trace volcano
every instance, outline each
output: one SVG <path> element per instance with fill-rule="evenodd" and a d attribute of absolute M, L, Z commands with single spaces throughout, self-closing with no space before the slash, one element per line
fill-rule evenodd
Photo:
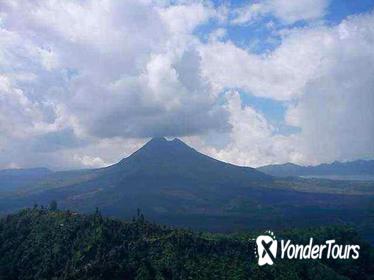
<path fill-rule="evenodd" d="M 168 180 L 168 185 L 178 183 L 173 181 L 190 181 L 192 185 L 198 181 L 214 182 L 219 185 L 228 183 L 233 187 L 246 185 L 250 182 L 270 182 L 272 177 L 254 169 L 249 167 L 242 167 L 230 164 L 217 160 L 198 152 L 177 138 L 169 141 L 164 138 L 153 138 L 140 149 L 128 157 L 115 164 L 104 169 L 103 173 L 115 176 L 120 176 L 123 180 L 136 177 L 139 181 L 148 178 L 154 178 L 156 182 L 160 180 Z"/>
<path fill-rule="evenodd" d="M 32 207 L 35 203 L 46 205 L 52 200 L 56 200 L 60 208 L 89 213 L 99 208 L 104 215 L 125 218 L 133 217 L 139 208 L 151 220 L 171 225 L 218 231 L 283 227 L 347 222 L 366 225 L 373 202 L 373 194 L 361 195 L 364 191 L 371 190 L 370 186 L 359 185 L 360 192 L 356 192 L 351 183 L 293 178 L 282 178 L 270 176 L 250 167 L 242 167 L 220 161 L 199 152 L 178 139 L 154 138 L 137 151 L 113 165 L 104 168 L 85 170 L 46 173 L 44 177 L 29 185 L 18 188 L 16 193 L 3 195 L 0 192 L 0 212 L 10 212 L 27 206 Z"/>

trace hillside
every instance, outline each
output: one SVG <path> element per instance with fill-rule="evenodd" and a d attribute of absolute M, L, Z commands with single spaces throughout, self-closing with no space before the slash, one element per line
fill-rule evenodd
<path fill-rule="evenodd" d="M 35 208 L 21 211 L 0 220 L 0 278 L 5 280 L 40 279 L 140 279 L 144 280 L 151 279 L 354 279 L 370 279 L 374 270 L 373 249 L 363 242 L 352 229 L 345 227 L 332 227 L 286 231 L 279 234 L 284 238 L 288 238 L 304 243 L 310 235 L 319 240 L 335 239 L 342 244 L 360 244 L 361 250 L 360 257 L 358 261 L 348 260 L 337 261 L 331 260 L 295 261 L 277 260 L 276 265 L 259 268 L 254 257 L 254 243 L 249 240 L 258 234 L 219 235 L 206 233 L 194 233 L 184 230 L 175 230 L 147 222 L 141 214 L 131 222 L 127 222 L 103 218 L 99 212 L 89 215 L 80 215 L 72 212 Z"/>

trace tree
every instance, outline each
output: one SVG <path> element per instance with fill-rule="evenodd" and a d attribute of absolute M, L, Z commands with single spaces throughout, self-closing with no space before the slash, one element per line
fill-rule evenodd
<path fill-rule="evenodd" d="M 57 209 L 57 201 L 56 200 L 52 200 L 49 205 L 49 209 L 52 211 L 56 211 Z"/>

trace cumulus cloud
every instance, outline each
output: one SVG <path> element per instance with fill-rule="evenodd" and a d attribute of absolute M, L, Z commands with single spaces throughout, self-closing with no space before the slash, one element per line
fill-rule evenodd
<path fill-rule="evenodd" d="M 207 21 L 213 17 L 218 16 L 218 12 L 214 9 L 201 3 L 193 2 L 189 5 L 178 5 L 161 8 L 159 9 L 161 18 L 170 31 L 175 34 L 190 34 L 196 27 L 202 23 Z"/>
<path fill-rule="evenodd" d="M 249 52 L 235 45 L 231 42 L 215 42 L 201 47 L 201 54 L 203 58 L 204 70 L 203 74 L 218 91 L 227 88 L 242 88 L 252 93 L 256 96 L 270 98 L 278 100 L 288 100 L 301 93 L 306 81 L 318 68 L 318 60 L 315 60 L 315 54 L 316 50 L 310 47 L 302 50 L 299 50 L 297 45 L 290 41 L 286 41 L 272 53 L 261 56 Z M 300 68 L 301 63 L 305 66 Z"/>
<path fill-rule="evenodd" d="M 292 24 L 299 21 L 311 21 L 321 19 L 327 13 L 327 9 L 329 4 L 329 0 L 266 0 L 248 4 L 233 10 L 232 15 L 231 23 L 235 25 L 249 24 L 252 23 L 259 18 L 270 15 L 278 19 L 282 24 Z"/>
<path fill-rule="evenodd" d="M 217 103 L 211 87 L 201 76 L 201 58 L 195 48 L 199 43 L 191 33 L 200 24 L 216 16 L 214 8 L 198 3 L 167 6 L 156 6 L 148 1 L 63 1 L 5 1 L 1 3 L 1 70 L 1 131 L 5 138 L 4 142 L 23 141 L 22 137 L 33 137 L 34 152 L 44 150 L 52 151 L 86 144 L 91 141 L 114 137 L 141 138 L 160 135 L 175 136 L 198 134 L 211 130 L 228 130 L 227 114 Z"/>
<path fill-rule="evenodd" d="M 362 16 L 356 16 L 342 22 L 339 26 L 332 28 L 324 28 L 318 31 L 305 31 L 296 35 L 302 44 L 313 43 L 320 51 L 321 63 L 318 73 L 307 82 L 303 94 L 289 110 L 287 116 L 287 121 L 291 124 L 302 128 L 300 138 L 304 161 L 311 161 L 315 163 L 323 161 L 346 160 L 357 158 L 369 158 L 374 156 L 374 147 L 373 143 L 374 135 L 374 52 L 372 47 L 374 40 L 374 19 L 373 14 Z"/>
<path fill-rule="evenodd" d="M 317 27 L 285 30 L 282 44 L 271 53 L 262 56 L 254 55 L 230 43 L 214 43 L 202 49 L 205 66 L 205 73 L 218 88 L 243 88 L 258 96 L 274 99 L 283 100 L 288 106 L 285 121 L 290 125 L 300 128 L 301 132 L 286 138 L 273 137 L 267 126 L 258 129 L 269 141 L 261 140 L 264 149 L 253 163 L 266 159 L 270 162 L 281 162 L 290 161 L 307 164 L 374 157 L 374 147 L 372 143 L 374 138 L 374 113 L 372 109 L 374 105 L 373 63 L 374 19 L 373 12 L 366 15 L 352 16 L 336 26 L 330 27 L 321 26 Z M 234 140 L 221 152 L 212 151 L 212 155 L 217 155 L 231 160 L 230 155 L 237 154 L 231 161 L 245 165 L 248 160 L 239 156 L 239 150 L 245 155 L 250 155 L 254 150 Z M 247 128 L 236 132 L 235 126 L 240 127 L 240 123 L 251 119 L 247 111 L 233 110 L 237 113 L 242 112 L 243 116 L 236 119 L 231 136 L 235 139 L 255 139 L 259 134 Z M 274 157 L 268 157 L 268 151 L 275 151 Z M 281 155 L 283 149 L 287 151 L 288 156 Z M 293 151 L 288 150 L 291 145 Z M 232 109 L 230 116 L 234 115 Z M 238 152 L 232 152 L 236 148 Z M 281 145 L 281 149 L 277 149 Z"/>
<path fill-rule="evenodd" d="M 203 138 L 189 137 L 185 139 L 186 141 L 202 150 L 204 152 L 216 158 L 243 166 L 260 166 L 272 162 L 278 161 L 282 162 L 297 158 L 297 152 L 291 144 L 291 138 L 281 135 L 276 135 L 276 129 L 266 119 L 262 114 L 250 106 L 243 106 L 238 91 L 230 91 L 226 93 L 226 101 L 225 108 L 230 113 L 229 122 L 232 128 L 228 133 L 213 136 L 217 138 L 223 139 L 224 143 L 216 143 L 216 145 L 207 145 Z"/>
<path fill-rule="evenodd" d="M 308 21 L 313 20 L 320 19 L 326 14 L 329 0 L 276 0 L 272 0 L 267 3 L 269 6 L 269 10 L 277 17 L 286 23 L 290 24 L 302 20 Z"/>
<path fill-rule="evenodd" d="M 174 4 L 132 0 L 120 1 L 4 1 L 0 3 L 0 161 L 0 167 L 48 166 L 55 168 L 97 167 L 115 162 L 137 149 L 151 136 L 175 136 L 182 137 L 206 153 L 224 160 L 243 165 L 256 165 L 287 161 L 309 163 L 374 156 L 373 143 L 373 67 L 374 17 L 372 13 L 351 17 L 335 26 L 314 25 L 301 28 L 288 28 L 289 23 L 322 19 L 326 11 L 329 1 L 287 1 L 275 0 L 261 1 L 231 12 L 226 4 L 218 7 L 203 1 L 178 1 Z M 230 25 L 247 23 L 271 14 L 283 24 L 283 30 L 277 30 L 281 42 L 273 51 L 263 54 L 256 54 L 230 40 Z M 284 123 L 299 128 L 301 132 L 283 136 L 252 104 L 244 104 L 236 91 L 247 92 L 256 97 L 266 98 L 282 102 L 287 108 Z M 209 22 L 215 28 L 201 40 L 195 31 Z"/>

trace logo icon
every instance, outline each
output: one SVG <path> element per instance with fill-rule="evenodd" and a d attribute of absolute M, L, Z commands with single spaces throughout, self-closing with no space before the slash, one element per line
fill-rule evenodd
<path fill-rule="evenodd" d="M 258 236 L 256 240 L 257 249 L 258 261 L 258 266 L 262 266 L 266 264 L 271 265 L 273 265 L 274 262 L 277 254 L 277 249 L 278 245 L 277 241 L 273 232 L 267 230 L 267 234 Z"/>
<path fill-rule="evenodd" d="M 329 259 L 350 259 L 348 258 L 358 259 L 359 255 L 360 245 L 341 244 L 337 244 L 334 239 L 328 240 L 321 244 L 315 244 L 314 239 L 310 236 L 309 243 L 297 244 L 293 243 L 291 240 L 277 239 L 272 231 L 266 231 L 264 234 L 260 235 L 255 239 L 249 239 L 256 242 L 256 246 L 254 248 L 255 254 L 258 259 L 258 266 L 269 265 L 273 265 L 276 258 L 281 259 L 300 259 L 298 260 L 307 259 L 320 259 L 324 258 Z"/>

